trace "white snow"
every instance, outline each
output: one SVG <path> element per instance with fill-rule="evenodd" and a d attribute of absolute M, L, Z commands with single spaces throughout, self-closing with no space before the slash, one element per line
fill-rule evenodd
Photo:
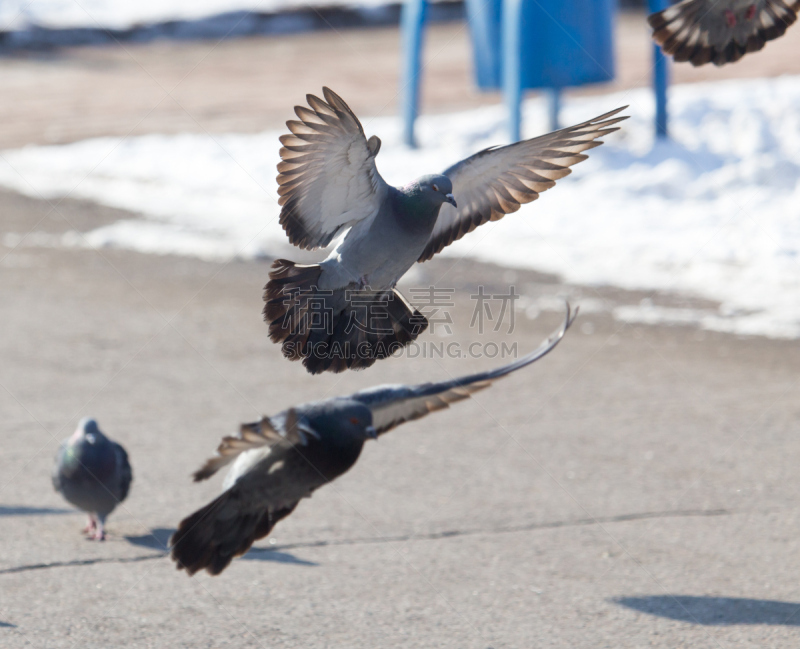
<path fill-rule="evenodd" d="M 196 20 L 228 12 L 249 11 L 268 13 L 308 6 L 375 6 L 386 4 L 386 0 L 138 0 L 134 3 L 130 0 L 3 0 L 0 4 L 0 31 L 12 31 L 25 29 L 31 26 L 51 28 L 103 28 L 120 29 L 175 20 Z"/>
<path fill-rule="evenodd" d="M 483 226 L 446 250 L 446 254 L 464 256 L 505 265 L 557 273 L 567 281 L 588 285 L 608 284 L 631 289 L 666 290 L 720 301 L 719 311 L 679 312 L 649 305 L 619 310 L 615 315 L 623 320 L 689 322 L 710 329 L 788 338 L 800 337 L 800 76 L 672 87 L 670 108 L 673 141 L 654 143 L 652 133 L 653 100 L 649 89 L 567 100 L 562 123 L 573 124 L 628 103 L 631 118 L 567 178 L 532 204 L 498 222 Z M 64 146 L 30 147 L 0 153 L 0 184 L 34 196 L 85 198 L 144 214 L 85 234 L 65 237 L 60 245 L 117 246 L 148 252 L 196 255 L 211 259 L 292 253 L 279 226 L 275 181 L 279 132 L 256 135 L 183 135 L 95 139 Z M 384 139 L 377 165 L 388 181 L 399 185 L 422 173 L 438 171 L 483 147 L 505 141 L 503 109 L 494 107 L 456 114 L 424 117 L 419 122 L 419 140 L 427 146 L 415 152 L 401 146 L 398 119 L 386 117 L 363 120 L 366 131 Z M 533 99 L 525 105 L 527 136 L 545 131 L 545 104 Z"/>

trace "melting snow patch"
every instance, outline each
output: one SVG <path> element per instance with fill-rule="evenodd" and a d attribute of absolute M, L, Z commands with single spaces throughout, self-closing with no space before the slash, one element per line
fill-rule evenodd
<path fill-rule="evenodd" d="M 142 25 L 180 20 L 197 20 L 217 15 L 248 11 L 262 13 L 269 13 L 306 7 L 339 6 L 362 7 L 383 5 L 386 0 L 316 0 L 312 3 L 308 0 L 139 0 L 135 2 L 127 0 L 16 0 L 3 0 L 0 4 L 0 31 L 7 31 L 24 29 L 33 26 L 55 29 L 76 28 L 99 28 L 126 29 Z"/>
<path fill-rule="evenodd" d="M 653 100 L 649 89 L 569 100 L 561 120 L 570 125 L 628 103 L 631 118 L 567 178 L 534 202 L 501 221 L 485 225 L 445 250 L 445 254 L 558 274 L 567 281 L 585 285 L 613 285 L 628 289 L 673 291 L 721 302 L 721 311 L 686 311 L 647 306 L 618 310 L 617 318 L 641 322 L 688 322 L 708 329 L 791 338 L 800 335 L 800 114 L 800 76 L 672 87 L 671 96 L 671 142 L 652 141 Z M 34 196 L 85 198 L 141 214 L 143 219 L 128 219 L 86 234 L 92 245 L 120 246 L 144 252 L 195 255 L 210 259 L 286 254 L 286 239 L 276 219 L 279 213 L 275 182 L 279 131 L 255 135 L 178 135 L 96 139 L 63 146 L 33 147 L 1 152 L 0 184 Z M 426 147 L 415 151 L 402 147 L 396 118 L 363 119 L 366 132 L 379 134 L 384 143 L 377 163 L 387 181 L 401 185 L 423 172 L 435 172 L 482 148 L 505 141 L 504 112 L 498 106 L 449 115 L 425 116 L 419 122 L 419 139 Z M 545 130 L 546 105 L 533 99 L 524 106 L 529 137 Z"/>

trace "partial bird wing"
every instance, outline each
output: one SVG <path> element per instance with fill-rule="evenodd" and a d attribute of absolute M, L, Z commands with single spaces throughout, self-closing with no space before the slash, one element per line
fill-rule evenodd
<path fill-rule="evenodd" d="M 573 313 L 567 303 L 567 313 L 562 326 L 542 343 L 536 350 L 513 362 L 496 369 L 447 381 L 410 386 L 382 386 L 358 392 L 347 398 L 360 402 L 369 407 L 373 415 L 373 424 L 378 434 L 384 433 L 402 423 L 420 418 L 438 410 L 446 408 L 452 403 L 468 398 L 474 393 L 490 386 L 492 382 L 528 365 L 538 360 L 552 350 L 560 341 L 577 316 L 577 308 Z"/>
<path fill-rule="evenodd" d="M 800 0 L 694 0 L 684 0 L 664 10 L 650 15 L 648 21 L 654 31 L 653 38 L 663 48 L 664 52 L 673 56 L 676 62 L 690 61 L 695 67 L 711 62 L 718 66 L 737 61 L 747 53 L 761 50 L 767 41 L 780 37 L 795 20 L 800 9 Z"/>
<path fill-rule="evenodd" d="M 128 455 L 124 448 L 116 442 L 112 442 L 112 448 L 114 453 L 116 466 L 115 474 L 118 481 L 118 492 L 115 495 L 121 503 L 128 495 L 132 479 L 132 470 L 129 461 Z"/>
<path fill-rule="evenodd" d="M 273 419 L 265 416 L 258 422 L 242 424 L 238 436 L 227 436 L 223 438 L 217 450 L 217 455 L 207 460 L 203 466 L 192 474 L 195 482 L 201 481 L 214 475 L 218 470 L 234 461 L 241 453 L 266 446 L 273 447 L 279 444 L 290 446 L 295 445 L 308 445 L 308 435 L 320 437 L 302 417 L 298 417 L 297 413 L 293 408 L 285 413 L 285 420 L 282 425 L 277 421 L 278 417 Z"/>
<path fill-rule="evenodd" d="M 366 139 L 361 123 L 345 102 L 335 93 L 326 87 L 323 91 L 325 101 L 311 94 L 306 97 L 310 108 L 295 106 L 295 112 L 300 119 L 287 121 L 287 126 L 292 133 L 281 136 L 281 161 L 278 165 L 279 203 L 282 207 L 280 222 L 292 244 L 310 250 L 327 246 L 339 232 L 355 223 L 375 216 L 387 192 L 388 186 L 377 171 L 375 158 L 382 144 L 377 136 Z"/>
<path fill-rule="evenodd" d="M 51 478 L 54 489 L 57 492 L 62 492 L 63 487 L 62 482 L 61 469 L 62 459 L 67 447 L 67 441 L 63 440 L 60 444 L 56 454 L 55 462 L 51 474 Z"/>
<path fill-rule="evenodd" d="M 528 140 L 501 147 L 491 147 L 473 155 L 447 169 L 443 174 L 452 180 L 454 196 L 459 208 L 443 203 L 432 233 L 418 261 L 427 261 L 444 248 L 486 222 L 499 220 L 507 214 L 517 211 L 521 205 L 536 200 L 540 193 L 555 185 L 555 181 L 571 173 L 571 166 L 585 160 L 588 156 L 580 152 L 599 146 L 602 142 L 596 139 L 619 129 L 612 126 L 628 117 L 615 117 L 625 106 L 583 123 Z"/>

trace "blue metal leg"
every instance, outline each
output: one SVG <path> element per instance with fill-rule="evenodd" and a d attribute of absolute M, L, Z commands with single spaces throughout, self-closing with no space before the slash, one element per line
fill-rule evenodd
<path fill-rule="evenodd" d="M 658 45 L 654 45 L 654 69 L 653 80 L 656 106 L 655 123 L 655 130 L 657 138 L 668 138 L 668 106 L 669 62 Z M 661 11 L 669 6 L 668 0 L 649 0 L 649 11 L 654 12 Z"/>
<path fill-rule="evenodd" d="M 561 104 L 561 88 L 551 88 L 548 92 L 548 106 L 550 130 L 554 131 L 559 129 L 559 116 Z"/>
<path fill-rule="evenodd" d="M 522 0 L 503 0 L 502 7 L 502 53 L 503 91 L 509 118 L 509 135 L 511 142 L 519 141 L 521 136 L 521 109 L 522 91 L 521 68 L 521 20 Z"/>
<path fill-rule="evenodd" d="M 404 0 L 401 16 L 402 42 L 403 48 L 403 68 L 400 83 L 400 94 L 402 105 L 402 112 L 404 123 L 403 138 L 405 143 L 410 147 L 416 147 L 414 127 L 419 108 L 419 90 L 421 75 L 421 65 L 422 35 L 427 7 L 427 0 Z"/>

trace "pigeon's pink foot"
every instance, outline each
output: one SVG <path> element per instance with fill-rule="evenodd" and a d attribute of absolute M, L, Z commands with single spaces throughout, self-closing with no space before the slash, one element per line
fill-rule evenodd
<path fill-rule="evenodd" d="M 99 521 L 96 530 L 94 534 L 91 538 L 96 541 L 106 541 L 106 536 L 104 528 L 104 525 L 102 521 Z"/>
<path fill-rule="evenodd" d="M 747 8 L 745 16 L 746 20 L 750 21 L 753 20 L 756 14 L 756 6 L 757 5 L 753 4 Z"/>
<path fill-rule="evenodd" d="M 732 10 L 726 9 L 724 13 L 727 23 L 729 27 L 735 27 L 737 22 L 736 16 Z"/>
<path fill-rule="evenodd" d="M 369 285 L 369 280 L 367 276 L 368 275 L 362 275 L 359 279 L 358 281 L 359 289 L 362 290 L 368 287 Z"/>
<path fill-rule="evenodd" d="M 83 534 L 89 534 L 94 535 L 97 527 L 97 523 L 95 519 L 90 515 L 89 520 L 86 526 L 82 531 Z"/>

